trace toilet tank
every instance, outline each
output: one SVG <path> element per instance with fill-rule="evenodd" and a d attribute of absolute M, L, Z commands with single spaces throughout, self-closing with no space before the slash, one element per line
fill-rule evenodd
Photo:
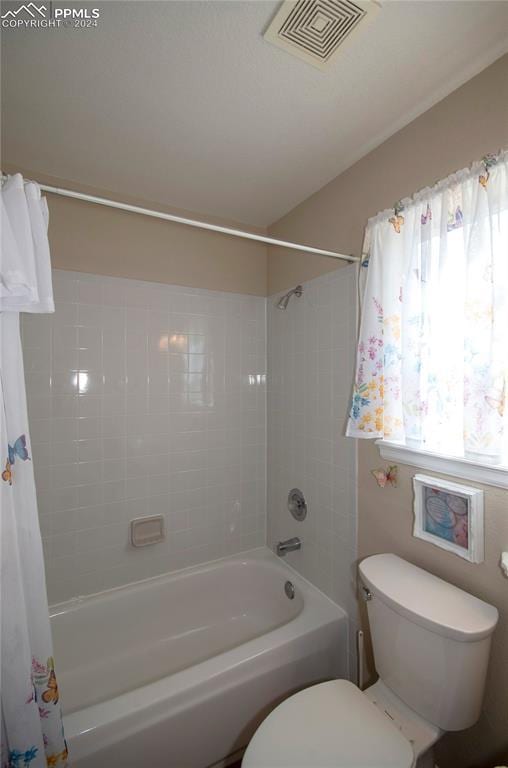
<path fill-rule="evenodd" d="M 421 716 L 443 730 L 452 731 L 468 728 L 478 720 L 482 703 L 492 635 L 498 620 L 498 613 L 496 608 L 460 589 L 392 554 L 381 554 L 366 558 L 359 566 L 361 579 L 366 589 L 368 612 L 376 669 L 381 679 L 396 695 Z"/>

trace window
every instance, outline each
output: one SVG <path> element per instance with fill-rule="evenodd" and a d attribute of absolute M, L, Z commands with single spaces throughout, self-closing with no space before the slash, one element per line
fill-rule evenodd
<path fill-rule="evenodd" d="M 347 434 L 356 437 L 375 437 L 413 449 L 495 466 L 508 466 L 508 417 L 506 405 L 508 384 L 508 152 L 486 159 L 401 203 L 392 211 L 385 211 L 369 221 L 365 239 L 365 254 L 361 269 L 363 299 L 354 388 Z"/>

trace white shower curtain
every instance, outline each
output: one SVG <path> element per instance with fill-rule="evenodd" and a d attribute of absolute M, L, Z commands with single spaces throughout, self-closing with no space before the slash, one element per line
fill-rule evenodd
<path fill-rule="evenodd" d="M 36 183 L 25 183 L 18 173 L 6 181 L 1 190 L 2 244 L 0 268 L 0 405 L 1 515 L 0 521 L 1 553 L 1 630 L 0 641 L 1 663 L 1 750 L 2 768 L 44 768 L 48 766 L 63 768 L 69 764 L 63 732 L 58 688 L 56 680 L 49 620 L 42 547 L 39 525 L 27 413 L 20 331 L 20 312 L 42 313 L 54 311 L 49 247 L 47 233 L 47 208 Z"/>

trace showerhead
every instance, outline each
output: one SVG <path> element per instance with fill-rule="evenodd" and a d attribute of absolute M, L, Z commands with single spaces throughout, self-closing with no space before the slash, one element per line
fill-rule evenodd
<path fill-rule="evenodd" d="M 287 307 L 290 299 L 292 295 L 297 295 L 295 296 L 301 297 L 303 293 L 303 288 L 300 284 L 286 294 L 281 297 L 276 306 L 280 309 L 285 310 Z"/>

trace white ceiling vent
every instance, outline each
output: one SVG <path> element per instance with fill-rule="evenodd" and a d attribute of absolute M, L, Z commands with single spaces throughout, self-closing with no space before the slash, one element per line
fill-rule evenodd
<path fill-rule="evenodd" d="M 266 40 L 313 65 L 324 70 L 329 64 L 343 42 L 356 30 L 360 23 L 372 18 L 379 9 L 378 3 L 370 0 L 300 0 L 285 0 L 264 35 Z"/>

